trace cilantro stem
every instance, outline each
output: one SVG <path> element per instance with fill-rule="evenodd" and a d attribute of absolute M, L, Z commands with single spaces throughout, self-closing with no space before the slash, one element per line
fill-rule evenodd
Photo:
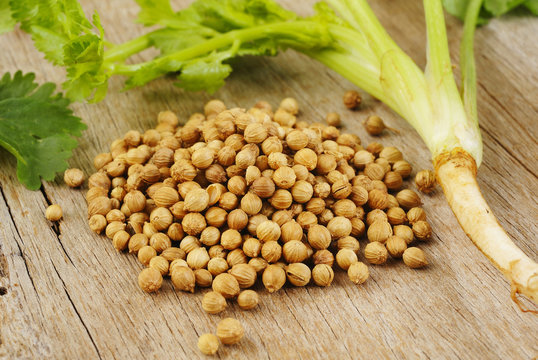
<path fill-rule="evenodd" d="M 103 58 L 105 63 L 110 63 L 118 61 L 123 61 L 131 56 L 144 50 L 151 46 L 150 37 L 152 33 L 149 33 L 133 39 L 119 45 L 116 45 L 111 48 L 106 50 Z"/>
<path fill-rule="evenodd" d="M 460 51 L 461 85 L 462 98 L 464 103 L 465 110 L 469 119 L 478 124 L 476 86 L 476 68 L 474 54 L 474 35 L 481 6 L 484 0 L 471 0 L 468 5 L 464 22 L 464 28 Z"/>

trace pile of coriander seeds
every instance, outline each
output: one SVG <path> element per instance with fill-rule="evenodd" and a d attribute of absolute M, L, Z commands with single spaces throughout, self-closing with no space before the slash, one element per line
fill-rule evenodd
<path fill-rule="evenodd" d="M 204 297 L 202 305 L 208 313 L 218 313 L 226 308 L 226 299 L 237 298 L 240 308 L 251 309 L 258 304 L 258 294 L 252 290 L 240 291 L 254 285 L 259 278 L 269 292 L 279 291 L 285 284 L 304 286 L 310 283 L 328 287 L 334 279 L 334 269 L 340 268 L 347 272 L 351 281 L 359 285 L 369 278 L 368 266 L 360 258 L 371 264 L 382 265 L 390 258 L 403 260 L 411 269 L 427 265 L 424 252 L 417 247 L 409 247 L 412 242 L 430 240 L 431 230 L 417 192 L 403 188 L 403 180 L 410 176 L 412 168 L 397 148 L 371 142 L 365 149 L 357 135 L 343 133 L 335 126 L 298 120 L 299 107 L 293 98 L 285 98 L 275 112 L 266 101 L 261 101 L 248 110 L 237 108 L 227 109 L 223 101 L 213 100 L 204 105 L 204 113 L 194 113 L 181 127 L 176 115 L 168 110 L 158 114 L 158 126 L 141 134 L 133 130 L 113 142 L 108 153 L 99 154 L 93 161 L 97 172 L 89 177 L 87 194 L 89 225 L 94 232 L 107 234 L 116 250 L 135 254 L 144 267 L 137 281 L 144 291 L 153 292 L 161 288 L 164 277 L 169 276 L 176 289 L 193 293 L 196 288 L 213 287 Z M 331 112 L 326 120 L 333 125 L 339 125 L 338 115 Z M 367 238 L 363 249 L 358 241 Z"/>

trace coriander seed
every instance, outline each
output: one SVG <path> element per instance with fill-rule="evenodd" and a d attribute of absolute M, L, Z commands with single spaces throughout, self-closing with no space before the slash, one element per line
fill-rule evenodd
<path fill-rule="evenodd" d="M 403 260 L 405 264 L 409 267 L 414 269 L 423 267 L 428 264 L 426 257 L 423 251 L 416 247 L 409 247 L 404 251 L 403 256 Z"/>
<path fill-rule="evenodd" d="M 263 273 L 262 277 L 262 281 L 266 289 L 271 293 L 275 292 L 282 288 L 286 281 L 286 273 L 283 268 L 277 265 L 271 264 L 266 267 Z"/>
<path fill-rule="evenodd" d="M 138 277 L 138 283 L 140 287 L 143 291 L 148 292 L 148 293 L 157 291 L 161 287 L 163 279 L 161 273 L 157 270 L 153 268 L 144 268 L 140 273 Z"/>
<path fill-rule="evenodd" d="M 171 274 L 171 279 L 173 284 L 175 288 L 182 291 L 194 293 L 195 283 L 195 276 L 193 270 L 188 267 L 181 266 L 175 267 L 170 266 Z"/>
<path fill-rule="evenodd" d="M 430 226 L 426 221 L 420 220 L 419 220 L 412 225 L 412 230 L 415 237 L 419 240 L 426 241 L 430 239 L 432 234 L 432 230 Z"/>
<path fill-rule="evenodd" d="M 207 333 L 200 336 L 197 344 L 198 348 L 203 354 L 208 355 L 213 355 L 218 351 L 219 345 L 217 336 L 216 335 Z"/>
<path fill-rule="evenodd" d="M 312 270 L 312 278 L 315 284 L 319 286 L 324 286 L 322 287 L 330 286 L 334 278 L 334 272 L 331 266 L 324 264 L 316 264 Z"/>
<path fill-rule="evenodd" d="M 250 310 L 254 308 L 258 305 L 259 301 L 259 296 L 256 291 L 250 290 L 244 290 L 238 295 L 237 302 L 239 306 L 242 310 Z"/>
<path fill-rule="evenodd" d="M 348 276 L 350 280 L 354 283 L 358 285 L 363 283 L 368 279 L 369 275 L 369 270 L 367 266 L 367 265 L 362 262 L 356 262 L 352 264 L 351 264 L 349 268 L 348 269 Z"/>
<path fill-rule="evenodd" d="M 62 208 L 58 205 L 54 204 L 49 206 L 46 210 L 45 215 L 46 219 L 53 222 L 58 221 L 62 218 L 63 214 Z"/>
<path fill-rule="evenodd" d="M 336 255 L 336 261 L 339 267 L 344 270 L 348 270 L 349 266 L 354 263 L 358 261 L 358 258 L 356 253 L 351 249 L 347 248 L 343 248 L 338 251 Z"/>
<path fill-rule="evenodd" d="M 436 179 L 435 174 L 433 171 L 427 170 L 422 170 L 417 173 L 417 174 L 415 178 L 415 183 L 420 192 L 429 193 L 433 191 L 436 185 Z"/>
<path fill-rule="evenodd" d="M 227 272 L 235 278 L 240 288 L 248 288 L 254 285 L 257 279 L 257 274 L 254 268 L 247 264 L 236 264 Z"/>
<path fill-rule="evenodd" d="M 238 282 L 236 278 L 232 275 L 227 273 L 222 273 L 218 275 L 213 279 L 212 287 L 213 291 L 217 292 L 226 298 L 232 298 L 238 295 L 240 291 L 240 287 Z"/>
<path fill-rule="evenodd" d="M 290 283 L 295 286 L 303 286 L 307 285 L 310 281 L 311 277 L 311 271 L 309 267 L 305 264 L 301 262 L 291 263 L 286 267 L 286 272 L 287 278 Z"/>
<path fill-rule="evenodd" d="M 77 168 L 70 168 L 72 169 L 67 169 L 64 174 L 64 182 L 70 187 L 75 188 L 79 187 L 84 183 L 85 177 L 83 171 Z"/>
<path fill-rule="evenodd" d="M 244 335 L 244 330 L 241 324 L 238 320 L 231 318 L 225 318 L 218 323 L 217 328 L 216 334 L 222 343 L 226 345 L 231 345 L 239 342 Z"/>
<path fill-rule="evenodd" d="M 366 245 L 364 252 L 364 257 L 365 255 L 366 260 L 372 264 L 380 265 L 385 263 L 387 259 L 388 255 L 388 251 L 382 243 L 376 241 L 370 243 Z"/>
<path fill-rule="evenodd" d="M 397 236 L 392 235 L 388 238 L 385 245 L 386 245 L 387 250 L 391 256 L 395 258 L 401 258 L 404 252 L 407 248 L 407 244 L 405 240 Z"/>

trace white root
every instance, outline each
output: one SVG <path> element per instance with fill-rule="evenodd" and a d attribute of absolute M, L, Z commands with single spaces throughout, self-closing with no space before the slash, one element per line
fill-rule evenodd
<path fill-rule="evenodd" d="M 442 187 L 449 204 L 463 229 L 478 248 L 507 278 L 512 284 L 513 291 L 512 295 L 515 301 L 515 293 L 520 293 L 526 296 L 538 304 L 538 264 L 522 252 L 512 241 L 498 222 L 482 195 L 476 179 L 476 166 L 472 157 L 465 150 L 460 149 L 455 151 L 439 155 L 435 161 L 437 179 Z"/>

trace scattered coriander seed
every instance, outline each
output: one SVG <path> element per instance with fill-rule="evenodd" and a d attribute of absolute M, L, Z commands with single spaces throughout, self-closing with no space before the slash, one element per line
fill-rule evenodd
<path fill-rule="evenodd" d="M 236 264 L 227 272 L 231 275 L 236 279 L 238 284 L 240 288 L 248 288 L 254 285 L 257 279 L 257 274 L 254 268 L 247 264 Z"/>
<path fill-rule="evenodd" d="M 302 262 L 307 259 L 308 255 L 308 249 L 306 245 L 300 241 L 296 240 L 292 240 L 285 243 L 282 248 L 282 253 L 285 260 L 289 263 L 298 263 Z"/>
<path fill-rule="evenodd" d="M 241 324 L 238 320 L 231 318 L 225 318 L 218 323 L 217 328 L 216 334 L 219 339 L 223 344 L 227 345 L 231 345 L 239 342 L 244 335 L 244 330 Z"/>
<path fill-rule="evenodd" d="M 367 233 L 368 240 L 371 242 L 378 242 L 383 244 L 393 233 L 392 227 L 388 222 L 384 221 L 378 221 L 373 222 L 368 228 Z"/>
<path fill-rule="evenodd" d="M 432 230 L 430 226 L 426 221 L 420 220 L 412 224 L 412 228 L 414 236 L 419 240 L 426 241 L 430 239 L 432 234 Z"/>
<path fill-rule="evenodd" d="M 426 221 L 426 213 L 422 208 L 418 207 L 415 207 L 410 209 L 407 213 L 407 218 L 410 224 L 412 225 L 418 221 Z"/>
<path fill-rule="evenodd" d="M 208 355 L 213 355 L 218 351 L 219 345 L 217 336 L 216 335 L 207 333 L 200 336 L 197 344 L 198 348 L 203 354 Z"/>
<path fill-rule="evenodd" d="M 282 288 L 286 281 L 286 273 L 283 268 L 277 265 L 271 264 L 266 267 L 263 273 L 262 277 L 262 281 L 267 290 L 271 293 L 275 292 Z"/>
<path fill-rule="evenodd" d="M 416 247 L 409 247 L 404 251 L 403 256 L 403 260 L 406 265 L 411 268 L 420 268 L 426 266 L 428 263 L 425 256 L 424 252 L 420 249 Z"/>
<path fill-rule="evenodd" d="M 239 306 L 242 310 L 250 310 L 254 308 L 258 305 L 259 301 L 259 295 L 253 290 L 244 290 L 238 295 L 237 302 Z"/>
<path fill-rule="evenodd" d="M 403 225 L 396 225 L 398 226 L 394 226 L 393 231 L 395 236 L 397 236 L 403 239 L 409 245 L 414 239 L 414 235 L 412 230 L 409 226 Z"/>
<path fill-rule="evenodd" d="M 202 307 L 207 313 L 212 314 L 217 314 L 225 310 L 227 305 L 226 300 L 223 295 L 218 292 L 214 291 L 210 291 L 205 294 L 202 299 Z"/>
<path fill-rule="evenodd" d="M 181 266 L 174 267 L 170 266 L 171 278 L 173 284 L 175 288 L 182 291 L 189 292 L 193 293 L 195 286 L 195 276 L 193 271 L 189 267 Z"/>
<path fill-rule="evenodd" d="M 337 263 L 340 268 L 344 270 L 348 270 L 349 266 L 354 263 L 358 261 L 358 258 L 356 253 L 351 249 L 347 248 L 343 248 L 338 251 L 335 258 Z"/>
<path fill-rule="evenodd" d="M 138 256 L 138 260 L 144 265 L 149 265 L 150 260 L 157 255 L 157 253 L 153 247 L 146 245 L 139 249 L 137 256 Z"/>
<path fill-rule="evenodd" d="M 392 257 L 397 258 L 403 257 L 402 256 L 404 252 L 407 248 L 407 244 L 405 240 L 397 236 L 393 235 L 387 239 L 385 246 L 386 245 L 387 250 Z"/>
<path fill-rule="evenodd" d="M 404 189 L 397 193 L 396 198 L 401 207 L 405 210 L 408 210 L 414 207 L 419 207 L 422 203 L 417 193 L 412 190 L 408 189 Z"/>
<path fill-rule="evenodd" d="M 212 287 L 213 291 L 217 292 L 221 294 L 226 298 L 231 298 L 235 297 L 239 294 L 240 290 L 239 284 L 237 280 L 233 275 L 226 273 L 222 273 L 218 275 L 213 279 Z"/>
<path fill-rule="evenodd" d="M 388 251 L 382 243 L 378 242 L 372 242 L 367 244 L 364 251 L 364 255 L 367 261 L 373 264 L 379 265 L 385 263 L 387 259 L 388 255 Z"/>
<path fill-rule="evenodd" d="M 313 255 L 313 261 L 315 265 L 320 264 L 324 264 L 328 265 L 332 267 L 334 263 L 334 256 L 331 251 L 324 249 L 325 250 L 320 250 L 316 251 Z"/>
<path fill-rule="evenodd" d="M 169 266 L 169 262 L 164 257 L 160 256 L 154 256 L 150 261 L 148 267 L 153 268 L 159 271 L 161 274 L 163 276 L 168 274 Z"/>
<path fill-rule="evenodd" d="M 315 284 L 319 286 L 330 286 L 334 278 L 334 272 L 331 266 L 327 264 L 320 263 L 315 265 L 312 271 L 312 278 Z"/>
<path fill-rule="evenodd" d="M 83 171 L 77 168 L 70 168 L 72 169 L 67 169 L 64 174 L 64 182 L 70 187 L 75 188 L 79 187 L 84 183 L 85 177 Z"/>
<path fill-rule="evenodd" d="M 311 271 L 309 267 L 305 264 L 301 262 L 291 263 L 285 269 L 288 281 L 295 286 L 303 286 L 307 285 L 310 281 L 311 277 Z"/>
<path fill-rule="evenodd" d="M 355 109 L 359 107 L 362 101 L 361 97 L 357 91 L 353 90 L 348 90 L 350 91 L 346 91 L 343 97 L 343 102 L 345 106 L 349 109 Z"/>
<path fill-rule="evenodd" d="M 391 130 L 395 132 L 399 133 L 399 131 L 390 127 L 386 126 L 382 119 L 378 116 L 376 115 L 372 115 L 367 118 L 363 123 L 366 130 L 369 134 L 373 136 L 377 136 L 381 134 L 385 128 L 386 129 Z"/>
<path fill-rule="evenodd" d="M 59 221 L 62 218 L 63 214 L 62 208 L 57 204 L 54 204 L 49 206 L 46 210 L 45 215 L 47 220 L 55 222 L 55 221 Z"/>
<path fill-rule="evenodd" d="M 155 292 L 160 289 L 163 279 L 161 273 L 157 270 L 153 268 L 144 268 L 140 273 L 138 277 L 138 283 L 141 289 L 146 292 L 150 293 L 151 292 Z"/>
<path fill-rule="evenodd" d="M 436 185 L 436 179 L 435 174 L 433 171 L 429 170 L 420 170 L 416 175 L 415 179 L 415 183 L 420 192 L 429 193 L 433 191 Z"/>
<path fill-rule="evenodd" d="M 362 262 L 355 262 L 349 266 L 348 271 L 347 271 L 349 279 L 354 283 L 358 285 L 363 283 L 368 279 L 369 275 L 369 270 L 367 266 L 367 265 Z"/>
<path fill-rule="evenodd" d="M 332 112 L 327 114 L 325 120 L 327 124 L 327 125 L 337 127 L 341 126 L 341 120 L 339 114 L 334 112 Z"/>

